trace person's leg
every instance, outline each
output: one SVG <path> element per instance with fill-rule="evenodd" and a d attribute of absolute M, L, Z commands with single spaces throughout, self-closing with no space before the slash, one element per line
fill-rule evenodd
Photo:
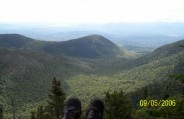
<path fill-rule="evenodd" d="M 75 97 L 73 97 L 69 98 L 65 103 L 64 106 L 64 110 L 62 114 L 61 119 L 79 119 L 81 114 L 81 103 L 79 99 Z"/>
<path fill-rule="evenodd" d="M 90 103 L 89 107 L 86 114 L 86 119 L 103 119 L 104 105 L 103 101 L 99 99 L 95 98 L 97 99 L 93 99 Z"/>

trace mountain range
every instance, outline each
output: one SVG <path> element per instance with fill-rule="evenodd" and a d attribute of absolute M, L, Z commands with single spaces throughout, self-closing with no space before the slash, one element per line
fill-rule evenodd
<path fill-rule="evenodd" d="M 16 24 L 0 23 L 0 34 L 9 33 L 16 33 L 28 36 L 29 37 L 36 39 L 51 41 L 64 41 L 72 39 L 74 39 L 92 34 L 100 34 L 109 39 L 117 45 L 123 48 L 137 52 L 143 54 L 150 52 L 159 47 L 176 41 L 180 39 L 184 39 L 184 34 L 182 29 L 184 29 L 184 23 L 182 22 L 151 22 L 149 23 L 120 23 L 98 24 L 83 24 L 75 25 L 51 24 L 38 23 L 30 24 L 23 24 L 25 23 Z"/>
<path fill-rule="evenodd" d="M 3 105 L 7 112 L 10 111 L 10 103 L 12 98 L 16 101 L 17 107 L 25 113 L 27 108 L 34 107 L 35 103 L 42 102 L 47 97 L 47 93 L 52 81 L 53 77 L 55 77 L 62 82 L 62 88 L 68 96 L 73 95 L 78 96 L 86 108 L 86 103 L 93 97 L 104 97 L 104 92 L 122 89 L 126 92 L 132 92 L 146 85 L 164 81 L 169 79 L 170 74 L 183 71 L 182 69 L 184 66 L 183 60 L 184 54 L 184 50 L 180 45 L 184 45 L 184 40 L 178 41 L 161 47 L 146 55 L 137 58 L 125 57 L 125 50 L 123 50 L 106 38 L 99 35 L 91 35 L 80 38 L 62 42 L 40 41 L 17 34 L 1 34 L 0 37 L 0 104 Z"/>

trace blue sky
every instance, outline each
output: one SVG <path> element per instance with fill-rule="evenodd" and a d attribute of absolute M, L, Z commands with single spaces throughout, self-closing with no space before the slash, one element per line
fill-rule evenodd
<path fill-rule="evenodd" d="M 92 23 L 96 23 L 129 22 L 159 22 L 157 21 L 166 22 L 184 22 L 184 0 L 0 0 L 0 22 L 20 23 L 35 22 L 47 23 L 64 24 Z"/>

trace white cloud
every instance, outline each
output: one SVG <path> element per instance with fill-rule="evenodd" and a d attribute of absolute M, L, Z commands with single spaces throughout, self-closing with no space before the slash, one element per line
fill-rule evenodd
<path fill-rule="evenodd" d="M 0 21 L 19 22 L 46 22 L 77 23 L 81 23 L 90 22 L 94 23 L 99 22 L 137 22 L 160 21 L 184 21 L 184 18 L 182 14 L 184 14 L 184 0 L 0 0 Z"/>

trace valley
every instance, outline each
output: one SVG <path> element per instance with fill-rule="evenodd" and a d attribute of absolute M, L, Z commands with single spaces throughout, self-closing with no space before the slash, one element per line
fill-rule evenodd
<path fill-rule="evenodd" d="M 97 35 L 91 35 L 67 41 L 55 42 L 57 41 L 41 41 L 18 34 L 0 34 L 0 105 L 2 105 L 8 114 L 11 109 L 11 99 L 15 100 L 18 110 L 24 115 L 28 115 L 31 110 L 35 109 L 35 105 L 39 105 L 43 103 L 47 97 L 49 88 L 51 87 L 51 83 L 54 77 L 61 81 L 63 89 L 67 96 L 77 96 L 82 102 L 83 107 L 87 108 L 87 103 L 94 97 L 99 97 L 103 98 L 105 96 L 105 92 L 111 92 L 115 90 L 122 90 L 126 93 L 134 92 L 148 85 L 165 81 L 170 79 L 168 75 L 178 72 L 183 72 L 182 68 L 183 66 L 184 49 L 180 45 L 184 45 L 184 40 L 182 40 L 166 45 L 160 47 L 144 56 L 139 56 L 125 49 L 121 48 L 103 36 Z"/>

